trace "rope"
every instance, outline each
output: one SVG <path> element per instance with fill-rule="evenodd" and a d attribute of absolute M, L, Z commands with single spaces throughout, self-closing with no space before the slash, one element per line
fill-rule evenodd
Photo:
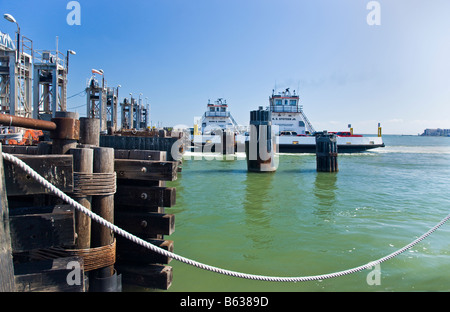
<path fill-rule="evenodd" d="M 59 247 L 55 247 L 44 249 L 32 250 L 29 255 L 30 259 L 35 260 L 46 260 L 64 257 L 78 256 L 83 258 L 84 271 L 87 272 L 113 265 L 116 261 L 116 241 L 115 241 L 109 245 L 94 248 L 78 249 L 67 249 Z"/>
<path fill-rule="evenodd" d="M 186 264 L 202 269 L 229 276 L 253 280 L 275 282 L 302 282 L 322 280 L 339 277 L 362 271 L 366 269 L 370 269 L 375 266 L 391 259 L 403 253 L 419 243 L 433 233 L 443 225 L 450 219 L 450 214 L 434 227 L 414 241 L 406 246 L 387 256 L 358 267 L 338 272 L 322 275 L 299 277 L 277 277 L 247 274 L 223 269 L 201 263 L 184 257 L 165 250 L 145 241 L 107 221 L 78 203 L 47 181 L 41 176 L 21 160 L 7 153 L 3 153 L 3 158 L 8 161 L 18 166 L 52 193 L 59 197 L 73 207 L 86 215 L 96 222 L 108 228 L 118 235 L 122 236 L 127 239 L 152 251 Z"/>
<path fill-rule="evenodd" d="M 74 184 L 73 191 L 69 194 L 74 197 L 82 196 L 101 196 L 114 195 L 116 192 L 116 173 L 83 173 L 73 172 L 74 179 L 73 180 Z"/>

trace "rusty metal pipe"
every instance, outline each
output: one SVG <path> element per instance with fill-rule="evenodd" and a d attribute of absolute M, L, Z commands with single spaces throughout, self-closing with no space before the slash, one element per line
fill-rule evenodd
<path fill-rule="evenodd" d="M 41 120 L 21 117 L 3 114 L 0 114 L 0 124 L 6 126 L 12 126 L 30 129 L 48 131 L 56 131 L 57 127 L 56 123 L 48 121 Z"/>

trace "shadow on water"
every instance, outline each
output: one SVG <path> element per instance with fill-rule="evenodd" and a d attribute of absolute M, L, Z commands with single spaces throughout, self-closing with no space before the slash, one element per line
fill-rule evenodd
<path fill-rule="evenodd" d="M 302 174 L 313 174 L 317 172 L 318 171 L 314 168 L 304 168 L 300 167 L 293 169 L 295 168 L 281 169 L 277 170 L 277 172 L 285 174 L 297 175 Z"/>
<path fill-rule="evenodd" d="M 330 217 L 334 214 L 333 210 L 334 206 L 335 208 L 337 187 L 336 185 L 338 178 L 338 173 L 328 173 L 318 172 L 315 179 L 314 188 L 313 192 L 315 197 L 318 201 L 314 214 L 330 221 Z"/>
<path fill-rule="evenodd" d="M 228 169 L 224 168 L 211 170 L 207 168 L 203 169 L 191 169 L 189 170 L 189 174 L 197 174 L 208 175 L 227 174 L 231 173 L 240 174 L 246 174 L 247 172 L 247 170 L 246 169 L 242 169 L 230 168 Z"/>
<path fill-rule="evenodd" d="M 245 213 L 246 235 L 253 243 L 253 247 L 257 249 L 266 249 L 272 244 L 273 240 L 271 233 L 271 215 L 268 210 L 272 207 L 266 206 L 271 204 L 270 194 L 269 194 L 274 178 L 274 173 L 258 173 L 246 172 L 245 187 L 244 209 Z"/>

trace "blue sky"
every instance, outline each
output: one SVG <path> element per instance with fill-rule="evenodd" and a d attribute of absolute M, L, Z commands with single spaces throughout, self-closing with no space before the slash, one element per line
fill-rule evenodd
<path fill-rule="evenodd" d="M 317 130 L 345 130 L 350 122 L 358 133 L 376 133 L 377 123 L 381 121 L 385 134 L 417 134 L 428 128 L 450 128 L 450 1 L 446 0 L 380 0 L 381 12 L 381 26 L 369 26 L 366 21 L 368 0 L 131 0 L 125 1 L 81 0 L 81 26 L 69 26 L 66 21 L 68 0 L 0 0 L 1 13 L 11 13 L 20 24 L 22 34 L 32 39 L 36 50 L 55 50 L 58 35 L 60 51 L 75 50 L 78 54 L 71 57 L 68 92 L 69 96 L 84 90 L 92 68 L 103 69 L 109 87 L 121 85 L 120 98 L 132 94 L 150 98 L 152 122 L 168 126 L 180 124 L 192 125 L 194 117 L 203 115 L 208 99 L 226 98 L 234 118 L 241 124 L 248 124 L 249 111 L 268 104 L 268 99 L 275 87 L 280 91 L 286 88 L 298 90 L 305 112 Z M 68 100 L 68 107 L 85 115 L 85 96 L 76 96 Z M 15 25 L 1 18 L 0 31 L 14 35 Z"/>

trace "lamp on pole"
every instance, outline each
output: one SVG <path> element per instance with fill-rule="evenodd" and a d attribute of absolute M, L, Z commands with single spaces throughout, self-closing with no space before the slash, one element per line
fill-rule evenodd
<path fill-rule="evenodd" d="M 66 59 L 66 63 L 67 75 L 69 72 L 69 57 L 70 53 L 72 55 L 76 55 L 76 52 L 72 50 L 68 50 L 67 53 Z"/>
<path fill-rule="evenodd" d="M 134 117 L 133 119 L 134 104 L 133 97 L 132 93 L 129 93 L 130 97 L 130 101 L 129 116 L 129 129 L 133 129 L 134 127 Z"/>
<path fill-rule="evenodd" d="M 20 54 L 20 27 L 15 18 L 10 14 L 4 14 L 4 18 L 8 21 L 17 25 L 17 48 L 16 62 L 20 61 L 19 60 Z"/>
<path fill-rule="evenodd" d="M 116 87 L 115 92 L 115 100 L 113 96 L 113 105 L 112 103 L 113 111 L 112 122 L 113 126 L 113 130 L 114 132 L 117 131 L 118 119 L 118 107 L 120 102 L 119 99 L 119 88 L 121 88 L 121 86 L 120 84 Z"/>
<path fill-rule="evenodd" d="M 119 98 L 119 88 L 123 87 L 119 84 L 116 89 L 116 94 L 118 100 Z"/>
<path fill-rule="evenodd" d="M 149 108 L 148 97 L 145 97 L 146 103 L 146 127 L 148 127 L 148 123 L 150 120 L 150 112 Z"/>

